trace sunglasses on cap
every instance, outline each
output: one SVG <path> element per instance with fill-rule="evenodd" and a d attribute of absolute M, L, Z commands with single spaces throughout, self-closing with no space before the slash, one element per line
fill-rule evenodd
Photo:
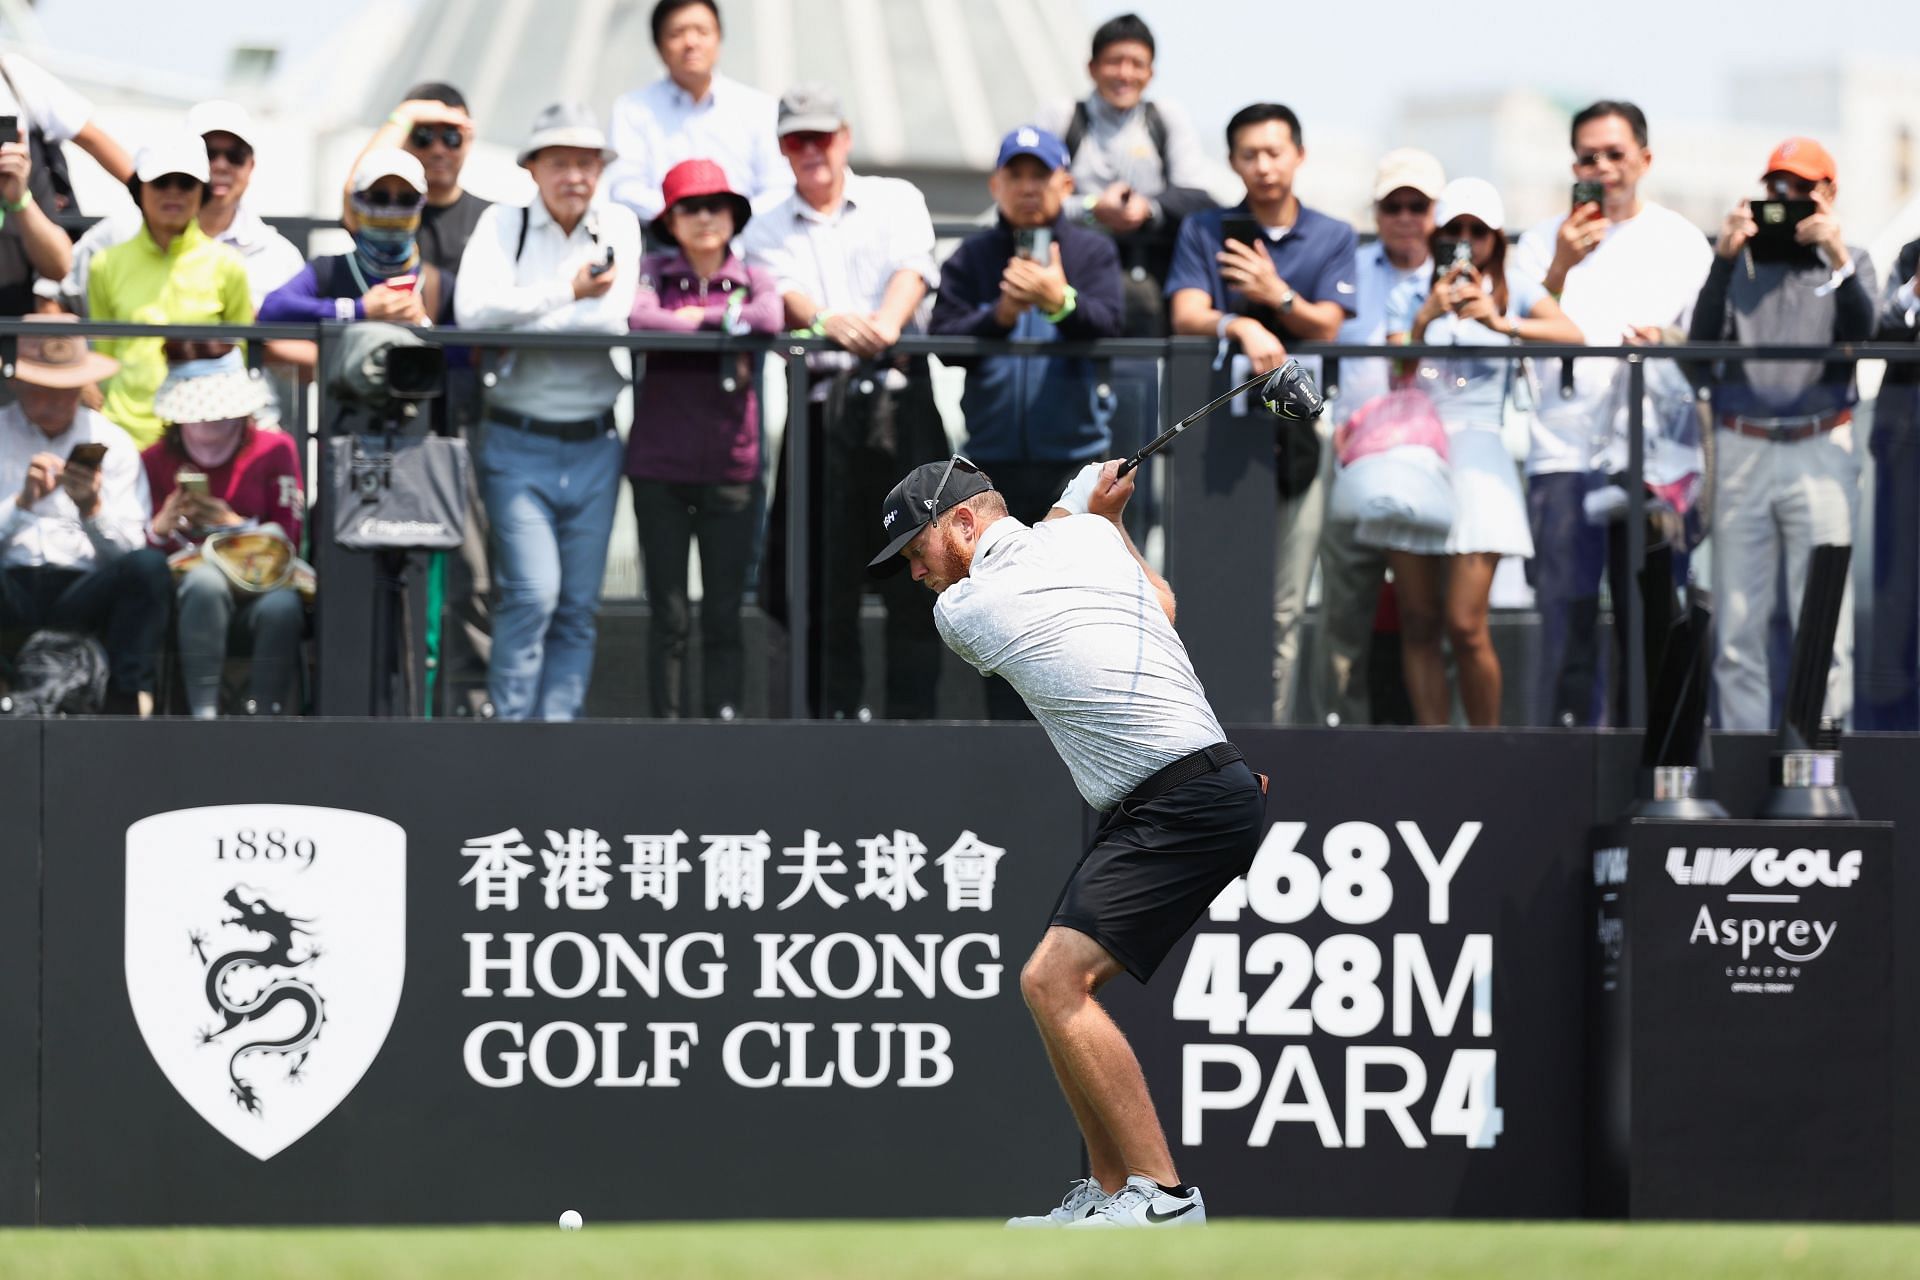
<path fill-rule="evenodd" d="M 1424 196 L 1397 200 L 1383 200 L 1377 203 L 1381 215 L 1394 216 L 1405 214 L 1424 215 L 1432 208 L 1432 201 Z"/>
<path fill-rule="evenodd" d="M 460 128 L 450 125 L 436 126 L 422 125 L 412 128 L 408 140 L 410 145 L 417 150 L 427 150 L 437 139 L 447 150 L 460 150 L 464 143 L 464 134 Z"/>
<path fill-rule="evenodd" d="M 962 454 L 956 452 L 950 459 L 935 490 L 928 509 L 929 514 L 925 527 L 931 527 L 941 515 L 939 503 L 956 467 L 975 475 L 981 474 L 981 469 Z"/>
<path fill-rule="evenodd" d="M 673 204 L 673 212 L 691 215 L 708 214 L 714 215 L 732 210 L 732 199 L 725 195 L 714 194 L 686 197 Z"/>
<path fill-rule="evenodd" d="M 207 154 L 210 162 L 223 160 L 234 167 L 242 167 L 250 160 L 253 154 L 251 149 L 242 145 L 227 147 L 219 147 L 207 145 Z"/>
<path fill-rule="evenodd" d="M 202 185 L 200 180 L 192 175 L 181 173 L 168 173 L 157 176 L 148 184 L 157 190 L 176 192 L 183 192 L 197 189 Z"/>

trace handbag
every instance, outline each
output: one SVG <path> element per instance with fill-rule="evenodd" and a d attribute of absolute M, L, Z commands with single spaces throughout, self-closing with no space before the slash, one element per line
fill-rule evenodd
<path fill-rule="evenodd" d="M 1417 386 L 1389 391 L 1373 398 L 1358 408 L 1336 432 L 1334 439 L 1337 459 L 1342 467 L 1350 466 L 1363 457 L 1403 445 L 1423 446 L 1432 449 L 1444 462 L 1449 456 L 1446 430 L 1428 394 Z"/>
<path fill-rule="evenodd" d="M 345 434 L 330 440 L 328 493 L 334 544 L 348 550 L 454 549 L 461 546 L 466 523 L 472 464 L 466 441 L 434 435 L 417 436 Z"/>
<path fill-rule="evenodd" d="M 317 582 L 313 568 L 298 556 L 291 539 L 276 522 L 214 531 L 198 544 L 170 555 L 167 563 L 176 576 L 183 576 L 203 562 L 212 564 L 225 577 L 237 596 L 263 595 L 282 587 L 292 587 L 308 605 L 314 602 Z"/>

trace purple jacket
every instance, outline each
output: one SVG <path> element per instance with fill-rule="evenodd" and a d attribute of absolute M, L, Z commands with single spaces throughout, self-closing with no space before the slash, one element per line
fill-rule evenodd
<path fill-rule="evenodd" d="M 651 352 L 637 391 L 625 467 L 628 476 L 679 484 L 741 484 L 758 478 L 760 467 L 758 405 L 753 389 L 753 356 L 691 352 Z M 632 329 L 682 332 L 722 329 L 734 298 L 745 295 L 733 318 L 734 328 L 772 334 L 783 328 L 784 304 L 774 276 L 731 253 L 712 277 L 702 281 L 677 249 L 646 255 L 630 321 Z M 723 390 L 722 376 L 731 372 L 738 389 Z M 678 314 L 689 306 L 702 309 L 697 317 Z"/>

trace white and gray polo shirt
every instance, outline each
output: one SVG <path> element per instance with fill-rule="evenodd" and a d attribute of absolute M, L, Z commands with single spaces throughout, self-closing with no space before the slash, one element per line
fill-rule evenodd
<path fill-rule="evenodd" d="M 1006 516 L 989 525 L 976 548 L 969 575 L 940 594 L 934 612 L 939 631 L 950 648 L 980 671 L 1007 679 L 1044 727 L 1087 802 L 1102 812 L 1112 809 L 1146 778 L 1172 761 L 1224 740 L 1222 729 L 1157 594 L 1110 521 L 1098 515 L 1076 515 L 1029 526 Z"/>

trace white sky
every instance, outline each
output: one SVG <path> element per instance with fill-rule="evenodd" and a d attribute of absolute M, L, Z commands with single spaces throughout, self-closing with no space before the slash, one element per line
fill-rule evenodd
<path fill-rule="evenodd" d="M 1284 101 L 1300 113 L 1310 146 L 1316 126 L 1371 133 L 1387 130 L 1404 95 L 1526 84 L 1570 101 L 1613 95 L 1640 102 L 1653 121 L 1721 116 L 1728 69 L 1830 63 L 1846 54 L 1878 51 L 1920 62 L 1920 7 L 1908 0 L 1611 0 L 1582 3 L 1434 4 L 1400 0 L 1080 0 L 1090 26 L 1130 6 L 1154 28 L 1158 45 L 1156 93 L 1185 105 L 1207 138 L 1216 137 L 1236 107 L 1261 99 Z M 232 43 L 259 42 L 291 50 L 323 31 L 348 0 L 186 0 L 158 10 L 147 0 L 41 0 L 42 21 L 50 40 L 63 47 L 120 59 L 150 59 L 182 74 L 219 78 Z M 398 19 L 411 0 L 383 0 Z M 994 13 L 994 0 L 960 0 Z M 721 0 L 722 6 L 743 9 L 747 0 Z M 799 4 L 838 4 L 840 0 L 799 0 Z"/>

